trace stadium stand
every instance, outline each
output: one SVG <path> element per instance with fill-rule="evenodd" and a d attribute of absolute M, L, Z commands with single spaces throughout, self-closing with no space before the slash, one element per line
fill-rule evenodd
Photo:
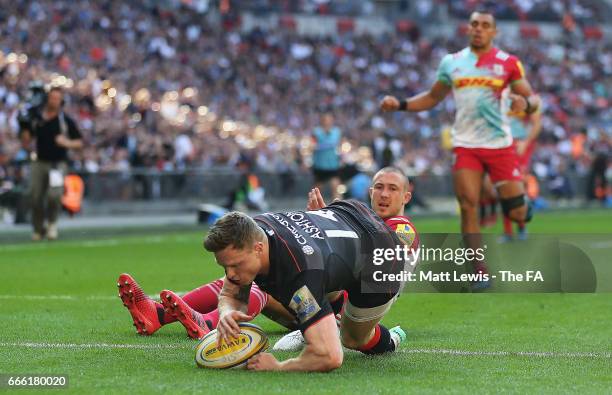
<path fill-rule="evenodd" d="M 465 38 L 460 35 L 425 36 L 412 21 L 435 12 L 423 2 L 397 4 L 400 15 L 414 18 L 396 20 L 392 34 L 356 36 L 357 16 L 375 14 L 377 2 L 366 2 L 358 9 L 348 9 L 345 1 L 224 1 L 216 2 L 86 1 L 18 1 L 9 2 L 0 12 L 0 142 L 8 159 L 6 167 L 18 167 L 28 159 L 17 135 L 16 114 L 27 93 L 28 83 L 34 79 L 64 86 L 68 90 L 67 111 L 76 115 L 87 147 L 73 158 L 73 168 L 84 173 L 126 173 L 135 168 L 174 171 L 191 168 L 233 167 L 245 150 L 255 159 L 256 168 L 273 173 L 308 167 L 312 147 L 310 134 L 322 111 L 332 110 L 346 138 L 341 150 L 345 160 L 371 167 L 375 163 L 365 149 L 382 131 L 391 131 L 402 144 L 402 154 L 396 162 L 412 175 L 448 173 L 450 156 L 441 143 L 440 134 L 450 126 L 454 105 L 450 99 L 429 114 L 382 116 L 376 106 L 383 92 L 406 96 L 420 91 L 432 83 L 438 62 L 445 53 L 465 47 Z M 597 25 L 609 10 L 609 4 L 592 1 L 562 1 L 516 0 L 497 2 L 500 16 L 530 22 L 522 27 L 520 41 L 501 35 L 497 45 L 519 56 L 524 62 L 531 81 L 544 100 L 543 131 L 534 163 L 535 174 L 543 179 L 556 175 L 561 167 L 586 176 L 596 152 L 611 154 L 611 143 L 612 42 Z M 336 22 L 337 34 L 317 37 L 301 35 L 294 15 L 343 15 Z M 248 10 L 260 14 L 279 13 L 278 25 L 270 29 L 241 30 L 242 15 L 237 8 L 249 2 Z M 446 6 L 450 14 L 444 22 L 461 21 L 478 1 L 436 1 L 436 6 Z M 540 20 L 563 26 L 563 35 L 554 40 L 539 35 Z M 577 134 L 585 135 L 580 152 L 572 148 Z M 19 178 L 15 168 L 2 172 Z"/>

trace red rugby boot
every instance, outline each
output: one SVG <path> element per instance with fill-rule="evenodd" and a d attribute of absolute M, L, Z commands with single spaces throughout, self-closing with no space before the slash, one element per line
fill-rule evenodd
<path fill-rule="evenodd" d="M 165 290 L 160 293 L 160 298 L 166 313 L 172 316 L 182 323 L 190 337 L 194 339 L 199 339 L 206 335 L 211 330 L 203 318 L 201 313 L 199 313 L 194 310 L 177 295 L 171 291 Z"/>
<path fill-rule="evenodd" d="M 119 295 L 124 305 L 128 310 L 133 320 L 133 324 L 140 335 L 151 335 L 161 327 L 155 301 L 146 296 L 136 281 L 128 274 L 123 273 L 119 276 L 117 284 Z"/>

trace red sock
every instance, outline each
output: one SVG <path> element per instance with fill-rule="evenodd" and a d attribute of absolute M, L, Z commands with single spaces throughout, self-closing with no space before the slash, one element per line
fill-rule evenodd
<path fill-rule="evenodd" d="M 258 315 L 266 305 L 268 299 L 268 295 L 264 292 L 254 283 L 253 284 L 250 292 L 248 308 L 247 314 L 254 317 Z M 219 319 L 219 314 L 218 309 L 213 310 L 201 316 L 208 325 L 211 330 L 217 327 Z"/>
<path fill-rule="evenodd" d="M 196 311 L 202 313 L 207 313 L 211 312 L 217 308 L 219 294 L 223 285 L 223 279 L 219 279 L 204 285 L 193 290 L 182 296 L 182 299 L 192 308 Z M 160 303 L 156 303 L 156 307 L 160 318 L 160 322 L 163 325 L 178 321 L 172 315 L 166 314 L 163 307 Z"/>
<path fill-rule="evenodd" d="M 188 305 L 196 311 L 202 313 L 207 313 L 212 311 L 217 308 L 219 295 L 223 285 L 223 279 L 218 279 L 213 282 L 206 284 L 187 293 L 182 298 Z"/>
<path fill-rule="evenodd" d="M 506 216 L 505 215 L 503 219 L 504 223 L 504 234 L 512 236 L 511 235 L 513 234 L 512 225 L 512 221 Z"/>

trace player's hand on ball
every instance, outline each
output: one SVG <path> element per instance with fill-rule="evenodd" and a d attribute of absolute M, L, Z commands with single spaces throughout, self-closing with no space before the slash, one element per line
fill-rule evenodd
<path fill-rule="evenodd" d="M 396 97 L 392 96 L 385 96 L 382 100 L 380 104 L 380 106 L 381 110 L 387 112 L 392 111 L 396 111 L 398 110 L 400 106 L 400 102 Z"/>
<path fill-rule="evenodd" d="M 253 317 L 242 312 L 234 310 L 220 317 L 217 327 L 217 346 L 221 345 L 222 341 L 229 342 L 233 338 L 237 338 L 240 333 L 240 328 L 237 322 L 242 322 L 251 321 Z"/>
<path fill-rule="evenodd" d="M 319 188 L 314 188 L 309 192 L 308 197 L 307 209 L 310 210 L 318 210 L 326 207 L 326 203 L 325 203 Z"/>
<path fill-rule="evenodd" d="M 247 366 L 248 370 L 263 371 L 280 370 L 280 364 L 276 358 L 272 354 L 268 353 L 260 353 L 249 359 Z"/>

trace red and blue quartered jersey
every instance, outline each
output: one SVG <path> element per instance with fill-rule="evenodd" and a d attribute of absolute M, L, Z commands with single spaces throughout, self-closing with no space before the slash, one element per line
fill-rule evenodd
<path fill-rule="evenodd" d="M 494 48 L 479 57 L 468 47 L 456 53 L 447 55 L 442 59 L 437 72 L 437 79 L 452 88 L 456 106 L 456 117 L 451 134 L 453 147 L 478 148 L 504 148 L 512 145 L 512 137 L 508 112 L 509 108 L 507 100 L 503 100 L 502 93 L 509 85 L 524 78 L 524 69 L 519 59 L 501 50 Z"/>

